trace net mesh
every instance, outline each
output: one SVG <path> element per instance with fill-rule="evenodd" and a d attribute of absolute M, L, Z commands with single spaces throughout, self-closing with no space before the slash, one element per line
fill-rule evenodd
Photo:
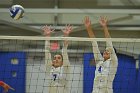
<path fill-rule="evenodd" d="M 60 93 L 59 90 L 65 89 L 61 87 L 67 87 L 67 92 L 61 92 L 62 93 L 90 93 L 92 92 L 94 83 L 93 84 L 95 72 L 95 61 L 93 58 L 93 51 L 91 41 L 96 40 L 98 43 L 99 48 L 102 54 L 106 47 L 106 46 L 104 38 L 99 38 L 91 39 L 85 38 L 63 37 L 60 38 L 54 37 L 47 38 L 43 37 L 31 37 L 1 36 L 0 39 L 0 59 L 1 61 L 0 65 L 1 69 L 0 74 L 0 80 L 1 80 L 12 86 L 12 87 L 16 89 L 14 92 L 10 90 L 11 93 Z M 117 93 L 127 93 L 127 91 L 135 91 L 135 93 L 139 93 L 140 91 L 140 79 L 139 81 L 140 76 L 139 65 L 140 43 L 140 39 L 123 39 L 119 38 L 117 39 L 113 38 L 110 40 L 112 40 L 114 47 L 117 52 L 118 62 L 118 66 L 116 75 L 113 84 L 113 90 Z M 52 52 L 50 48 L 50 51 L 52 59 L 55 54 L 63 52 L 62 51 L 63 47 L 63 43 L 64 39 L 69 41 L 69 45 L 67 49 L 70 65 L 69 64 L 70 69 L 70 73 L 63 73 L 62 77 L 64 74 L 69 76 L 70 77 L 65 77 L 63 82 L 69 82 L 68 85 L 62 86 L 59 80 L 51 85 L 50 86 L 50 81 L 52 81 L 50 73 L 49 72 L 51 71 L 46 71 L 45 61 L 50 59 L 48 59 L 45 55 L 48 51 L 46 51 L 45 44 L 48 40 L 53 42 L 57 40 L 57 44 L 55 43 L 57 46 L 59 42 L 59 48 L 55 46 L 55 48 Z M 54 86 L 57 91 L 58 92 L 50 92 L 48 88 L 53 88 Z M 65 57 L 64 60 L 66 60 Z"/>

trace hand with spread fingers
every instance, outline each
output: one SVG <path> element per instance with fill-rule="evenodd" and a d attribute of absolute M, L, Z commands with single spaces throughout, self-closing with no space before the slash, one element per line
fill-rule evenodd
<path fill-rule="evenodd" d="M 53 30 L 51 26 L 47 26 L 47 25 L 43 27 L 42 26 L 42 30 L 45 32 L 43 34 L 47 37 L 48 37 L 52 34 L 50 33 L 53 33 L 55 29 L 54 28 Z"/>
<path fill-rule="evenodd" d="M 107 21 L 108 23 L 107 17 L 105 17 L 101 16 L 99 22 L 102 27 L 106 27 L 107 25 Z"/>
<path fill-rule="evenodd" d="M 91 27 L 91 21 L 89 17 L 87 15 L 84 19 L 84 24 L 87 29 Z"/>
<path fill-rule="evenodd" d="M 64 34 L 64 36 L 69 36 L 69 35 L 72 31 L 73 27 L 69 24 L 70 25 L 66 25 L 64 29 L 62 29 L 62 31 Z"/>

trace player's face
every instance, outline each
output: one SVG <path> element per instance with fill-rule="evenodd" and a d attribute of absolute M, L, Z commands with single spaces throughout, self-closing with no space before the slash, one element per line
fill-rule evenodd
<path fill-rule="evenodd" d="M 103 54 L 103 58 L 106 60 L 110 58 L 110 52 L 107 50 L 105 50 Z"/>
<path fill-rule="evenodd" d="M 53 65 L 51 66 L 57 67 L 61 67 L 63 64 L 62 60 L 62 56 L 60 55 L 55 55 L 53 61 Z"/>

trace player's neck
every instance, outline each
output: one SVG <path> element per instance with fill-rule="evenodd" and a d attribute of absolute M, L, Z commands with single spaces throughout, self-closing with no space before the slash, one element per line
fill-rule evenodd
<path fill-rule="evenodd" d="M 104 61 L 102 62 L 104 62 L 110 59 L 110 58 L 105 59 L 104 57 Z"/>
<path fill-rule="evenodd" d="M 61 67 L 63 66 L 54 66 L 52 67 L 57 68 Z"/>

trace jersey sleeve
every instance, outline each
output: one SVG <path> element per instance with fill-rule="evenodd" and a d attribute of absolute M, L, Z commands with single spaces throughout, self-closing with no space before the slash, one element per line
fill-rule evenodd
<path fill-rule="evenodd" d="M 70 64 L 68 54 L 68 50 L 67 49 L 68 45 L 63 45 L 62 51 L 63 59 L 63 66 L 69 66 Z"/>
<path fill-rule="evenodd" d="M 45 65 L 46 73 L 49 74 L 52 66 L 52 62 L 50 50 L 50 41 L 45 41 Z"/>
<path fill-rule="evenodd" d="M 92 41 L 92 45 L 94 56 L 94 57 L 96 64 L 100 63 L 98 62 L 101 61 L 103 58 L 98 47 L 97 41 Z"/>
<path fill-rule="evenodd" d="M 114 65 L 117 64 L 118 60 L 117 56 L 114 49 L 111 38 L 106 38 L 106 49 L 109 49 L 111 53 L 111 59 Z"/>
<path fill-rule="evenodd" d="M 61 73 L 63 73 L 61 75 L 61 79 L 64 78 L 62 79 L 69 80 L 71 76 L 70 74 L 71 68 L 69 59 L 68 54 L 68 50 L 67 49 L 68 45 L 63 45 L 62 51 L 63 59 L 63 69 Z M 70 82 L 66 82 L 68 83 Z M 70 84 L 68 84 L 68 85 L 69 85 Z"/>

